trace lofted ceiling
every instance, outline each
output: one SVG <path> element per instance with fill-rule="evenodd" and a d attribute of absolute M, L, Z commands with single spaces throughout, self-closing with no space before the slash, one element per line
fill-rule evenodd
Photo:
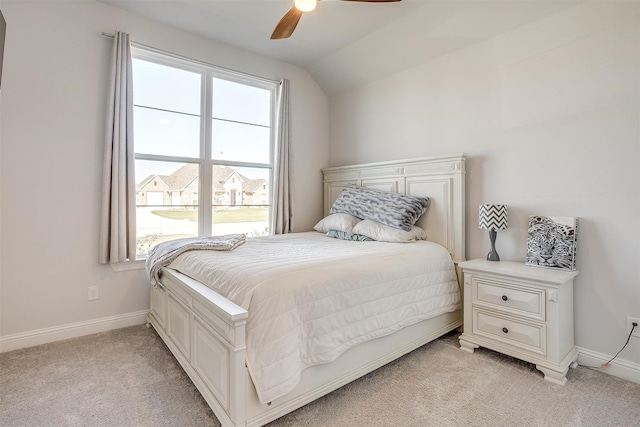
<path fill-rule="evenodd" d="M 582 2 L 570 0 L 406 0 L 390 3 L 366 3 L 331 0 L 322 0 L 314 11 L 304 14 L 291 38 L 271 41 L 270 36 L 280 18 L 292 7 L 292 0 L 98 0 L 166 24 L 256 53 L 300 66 L 307 69 L 329 95 L 353 88 L 482 41 L 571 7 Z"/>

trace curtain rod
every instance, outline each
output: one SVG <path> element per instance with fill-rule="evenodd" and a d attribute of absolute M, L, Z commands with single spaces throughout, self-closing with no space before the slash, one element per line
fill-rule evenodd
<path fill-rule="evenodd" d="M 207 63 L 206 62 L 190 58 L 157 48 L 132 41 L 130 41 L 133 46 L 149 50 L 158 53 L 165 55 L 170 56 L 177 59 L 188 61 L 209 67 L 222 71 L 232 73 L 238 74 L 267 82 L 272 83 L 280 84 L 280 81 L 266 78 L 263 77 L 226 68 Z M 112 39 L 115 37 L 113 34 L 102 32 L 101 35 Z"/>

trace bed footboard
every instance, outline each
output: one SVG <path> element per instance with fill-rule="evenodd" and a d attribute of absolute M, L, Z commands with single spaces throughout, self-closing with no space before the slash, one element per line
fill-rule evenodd
<path fill-rule="evenodd" d="M 161 278 L 161 286 L 151 289 L 149 320 L 169 348 L 224 426 L 239 426 L 245 424 L 245 410 L 247 375 L 245 365 L 246 352 L 245 341 L 245 331 L 247 311 L 226 299 L 207 287 L 177 272 L 165 269 Z"/>

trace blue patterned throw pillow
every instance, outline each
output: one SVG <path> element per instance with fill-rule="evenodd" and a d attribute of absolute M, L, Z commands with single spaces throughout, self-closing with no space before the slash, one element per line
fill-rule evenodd
<path fill-rule="evenodd" d="M 410 231 L 412 227 L 429 206 L 429 198 L 407 195 L 348 184 L 340 194 L 332 206 L 330 213 L 345 213 L 363 219 L 369 219 L 394 228 Z"/>
<path fill-rule="evenodd" d="M 374 239 L 372 239 L 366 236 L 357 234 L 353 234 L 346 232 L 338 230 L 331 230 L 326 233 L 326 236 L 333 238 L 344 240 L 357 241 L 370 241 Z"/>

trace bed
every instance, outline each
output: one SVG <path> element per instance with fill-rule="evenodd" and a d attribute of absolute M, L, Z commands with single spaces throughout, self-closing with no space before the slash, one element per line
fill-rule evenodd
<path fill-rule="evenodd" d="M 265 306 L 250 305 L 260 292 L 225 291 L 228 298 L 202 283 L 233 282 L 235 276 L 221 277 L 204 268 L 185 274 L 179 272 L 187 265 L 203 266 L 202 254 L 187 252 L 161 271 L 159 286 L 151 287 L 148 323 L 153 326 L 196 386 L 223 426 L 261 426 L 290 412 L 462 325 L 462 313 L 459 302 L 452 300 L 447 290 L 438 303 L 449 307 L 440 309 L 436 305 L 428 318 L 416 317 L 396 323 L 380 332 L 359 327 L 343 348 L 327 350 L 324 357 L 313 357 L 291 375 L 293 380 L 283 386 L 276 384 L 273 390 L 265 386 L 279 369 L 295 367 L 298 357 L 293 362 L 283 357 L 283 364 L 265 364 L 274 372 L 261 378 L 255 373 L 262 357 L 273 358 L 266 348 L 270 341 L 263 342 L 254 338 L 265 336 L 271 329 L 268 322 L 258 317 Z M 315 231 L 278 237 L 280 255 L 295 260 L 272 267 L 241 268 L 245 276 L 255 276 L 261 284 L 271 281 L 269 289 L 261 293 L 269 295 L 279 290 L 285 276 L 301 282 L 301 294 L 308 294 L 306 286 L 324 270 L 330 272 L 334 281 L 325 288 L 338 287 L 353 276 L 348 270 L 363 262 L 350 253 L 353 246 L 367 247 L 369 260 L 375 253 L 386 258 L 384 272 L 363 279 L 370 285 L 379 275 L 390 284 L 401 273 L 391 268 L 402 258 L 409 263 L 402 271 L 415 270 L 415 276 L 427 277 L 425 268 L 413 252 L 415 248 L 446 257 L 448 264 L 464 261 L 464 191 L 465 155 L 453 155 L 329 168 L 323 169 L 324 213 L 327 218 L 336 199 L 351 186 L 429 198 L 429 209 L 415 224 L 426 231 L 428 242 L 401 244 L 377 242 L 355 242 L 333 239 Z M 260 253 L 272 252 L 273 241 L 260 239 L 240 245 L 233 253 L 249 255 L 260 265 Z M 339 268 L 333 268 L 335 261 L 323 265 L 324 253 L 336 252 L 347 261 Z M 300 244 L 314 247 L 315 259 L 301 258 Z M 289 264 L 299 264 L 312 273 L 305 277 L 289 269 Z M 317 299 L 329 307 L 339 306 L 339 302 L 321 294 Z M 454 268 L 453 279 L 461 294 L 459 271 Z M 277 269 L 280 278 L 272 280 L 266 272 Z M 342 324 L 353 325 L 352 314 L 347 314 Z M 357 295 L 352 301 L 360 301 L 363 295 L 377 293 L 366 291 Z M 323 331 L 326 326 L 315 325 L 310 329 Z M 383 293 L 390 287 L 383 284 L 377 288 Z M 334 271 L 348 272 L 345 278 Z M 405 252 L 398 255 L 393 247 Z M 270 311 L 287 309 L 269 307 Z M 293 246 L 286 249 L 284 241 Z"/>

